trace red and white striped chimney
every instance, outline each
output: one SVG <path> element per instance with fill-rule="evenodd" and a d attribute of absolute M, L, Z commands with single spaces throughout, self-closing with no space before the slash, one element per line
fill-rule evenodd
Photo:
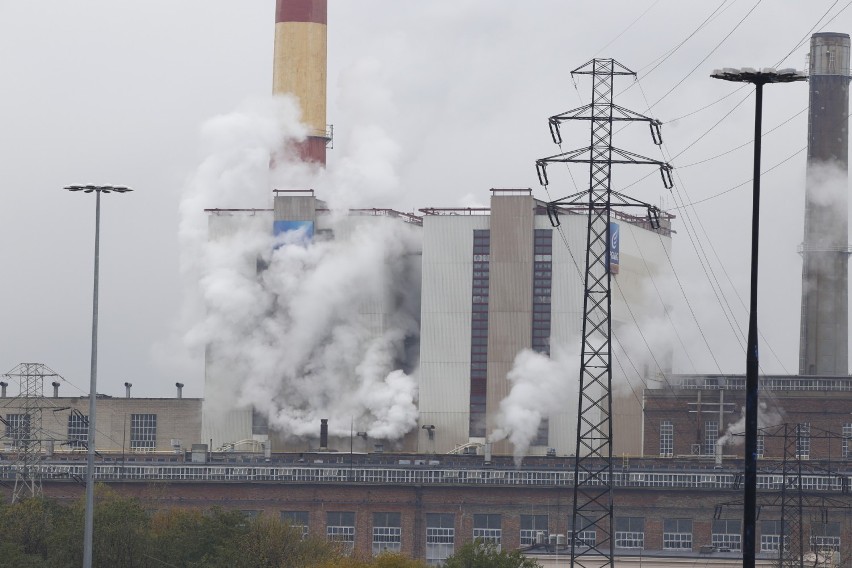
<path fill-rule="evenodd" d="M 298 99 L 302 115 L 302 121 L 309 129 L 308 138 L 294 149 L 304 161 L 326 166 L 326 148 L 329 138 L 326 117 L 327 49 L 327 0 L 277 0 L 273 68 L 273 95 L 292 94 Z"/>

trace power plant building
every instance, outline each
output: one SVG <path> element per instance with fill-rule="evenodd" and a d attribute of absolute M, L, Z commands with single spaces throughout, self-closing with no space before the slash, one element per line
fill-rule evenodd
<path fill-rule="evenodd" d="M 553 566 L 566 558 L 572 539 L 597 539 L 593 530 L 575 534 L 572 513 L 588 211 L 583 208 L 550 209 L 527 189 L 492 189 L 488 208 L 422 208 L 416 215 L 385 208 L 333 210 L 311 190 L 275 191 L 271 209 L 208 209 L 209 245 L 230 255 L 229 273 L 250 286 L 263 287 L 281 246 L 304 252 L 336 241 L 357 248 L 363 229 L 386 228 L 411 240 L 402 252 L 374 266 L 381 284 L 360 295 L 346 312 L 366 338 L 402 333 L 390 358 L 392 369 L 416 381 L 416 415 L 399 435 L 374 434 L 362 416 L 331 415 L 308 398 L 293 404 L 285 387 L 265 398 L 245 396 L 244 387 L 257 378 L 245 362 L 253 357 L 225 335 L 210 340 L 205 355 L 205 400 L 176 398 L 142 399 L 122 398 L 98 396 L 101 429 L 95 476 L 152 507 L 229 507 L 252 517 L 264 515 L 291 521 L 307 534 L 322 535 L 361 555 L 392 549 L 438 565 L 464 543 L 482 537 L 507 550 L 519 548 Z M 827 164 L 847 178 L 849 35 L 820 32 L 812 38 L 809 172 L 804 243 L 800 376 L 761 376 L 762 415 L 775 430 L 762 429 L 759 447 L 761 504 L 759 561 L 767 566 L 787 548 L 789 524 L 795 518 L 813 565 L 848 565 L 852 526 L 848 493 L 852 478 L 852 379 L 848 375 L 848 202 L 844 188 L 832 206 L 825 206 L 815 174 Z M 739 561 L 742 538 L 741 495 L 743 449 L 732 439 L 742 415 L 744 377 L 728 375 L 674 375 L 668 346 L 645 362 L 633 352 L 629 370 L 615 370 L 613 381 L 633 387 L 612 389 L 613 454 L 620 460 L 611 480 L 617 491 L 612 539 L 620 563 L 671 566 L 688 562 L 729 567 Z M 277 0 L 273 92 L 296 96 L 308 136 L 291 148 L 302 161 L 324 167 L 330 133 L 325 117 L 327 0 Z M 653 286 L 671 272 L 672 216 L 663 214 L 660 227 L 643 218 L 612 212 L 608 262 L 612 283 L 613 351 L 631 351 L 622 339 L 644 323 L 666 317 L 666 301 Z M 7 383 L 0 383 L 5 431 L 0 480 L 10 482 L 26 472 L 6 456 L 26 454 L 32 408 L 38 408 L 44 440 L 85 443 L 84 398 L 57 396 L 31 401 L 6 396 Z M 39 473 L 46 494 L 70 501 L 81 493 L 75 482 L 87 468 L 73 446 L 56 445 Z M 314 358 L 295 367 L 267 369 L 266 382 L 314 381 L 343 315 L 318 333 Z M 320 402 L 353 396 L 361 369 L 338 369 L 346 379 L 336 391 L 318 393 Z M 523 464 L 513 460 L 512 430 L 532 424 Z M 296 431 L 280 420 L 280 406 L 296 404 L 309 429 Z M 782 502 L 793 490 L 800 493 L 794 518 Z M 249 235 L 262 246 L 227 250 Z M 283 352 L 297 347 L 272 341 Z M 236 295 L 235 289 L 221 286 L 219 293 Z"/>
<path fill-rule="evenodd" d="M 420 451 L 444 453 L 485 444 L 494 437 L 502 402 L 509 396 L 512 384 L 507 378 L 523 350 L 572 361 L 557 369 L 557 387 L 565 392 L 537 392 L 542 408 L 546 397 L 566 399 L 566 406 L 542 421 L 529 453 L 567 455 L 575 452 L 576 396 L 578 380 L 587 216 L 580 212 L 563 210 L 559 229 L 552 227 L 544 203 L 534 198 L 529 190 L 494 190 L 488 209 L 423 209 L 423 240 L 420 382 Z M 612 221 L 620 235 L 619 250 L 612 253 L 611 270 L 621 292 L 613 300 L 613 327 L 632 326 L 627 303 L 638 321 L 663 314 L 662 302 L 650 300 L 650 279 L 666 272 L 671 243 L 668 219 L 660 230 L 651 230 L 644 218 L 622 216 Z M 639 453 L 641 410 L 636 398 L 628 396 L 616 400 L 620 406 L 616 426 L 622 433 L 619 450 Z M 505 455 L 514 451 L 506 441 L 493 444 L 492 452 Z M 633 424 L 618 424 L 623 419 Z"/>

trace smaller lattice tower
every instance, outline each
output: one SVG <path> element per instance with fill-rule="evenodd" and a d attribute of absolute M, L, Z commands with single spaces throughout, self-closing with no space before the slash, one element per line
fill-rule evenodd
<path fill-rule="evenodd" d="M 2 376 L 8 380 L 19 382 L 20 388 L 18 396 L 6 399 L 4 405 L 9 412 L 0 417 L 5 429 L 3 433 L 3 440 L 17 456 L 14 464 L 15 480 L 12 502 L 28 497 L 41 496 L 41 474 L 40 463 L 42 459 L 43 443 L 49 441 L 43 429 L 42 414 L 45 403 L 43 388 L 45 378 L 60 376 L 44 364 L 37 363 L 21 363 Z"/>

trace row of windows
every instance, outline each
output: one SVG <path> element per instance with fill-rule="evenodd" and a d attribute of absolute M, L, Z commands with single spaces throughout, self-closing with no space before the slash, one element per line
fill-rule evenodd
<path fill-rule="evenodd" d="M 473 271 L 473 285 L 471 293 L 472 310 L 471 331 L 470 393 L 469 412 L 469 435 L 475 437 L 484 437 L 486 433 L 486 407 L 485 400 L 487 391 L 488 329 L 488 314 L 490 267 L 488 263 L 490 256 L 490 230 L 474 230 Z"/>
<path fill-rule="evenodd" d="M 551 321 L 550 314 L 552 275 L 552 230 L 548 229 L 535 230 L 533 286 L 533 306 L 531 348 L 535 351 L 546 355 L 550 354 Z M 542 419 L 532 443 L 541 446 L 546 446 L 549 442 L 549 423 L 548 419 Z"/>
<path fill-rule="evenodd" d="M 320 466 L 219 466 L 182 464 L 119 465 L 96 463 L 94 476 L 100 480 L 110 480 L 213 481 L 268 481 L 305 483 L 420 484 L 531 486 L 572 487 L 574 478 L 573 471 L 547 470 L 516 470 L 428 468 L 413 468 L 402 465 L 396 468 L 387 466 L 344 468 Z M 662 487 L 677 488 L 730 489 L 735 482 L 737 474 L 720 472 L 680 473 L 641 471 L 613 472 L 611 481 L 615 487 Z M 847 492 L 850 480 L 849 476 L 832 474 L 810 474 L 799 477 L 803 490 L 825 492 Z M 41 469 L 43 479 L 64 479 L 85 475 L 86 464 L 45 464 Z M 783 474 L 758 474 L 757 489 L 778 490 L 784 485 Z M 0 480 L 14 480 L 16 473 L 14 465 L 0 461 Z M 593 485 L 605 484 L 609 476 L 605 473 L 598 474 L 592 479 L 584 472 L 580 478 Z"/>
<path fill-rule="evenodd" d="M 796 459 L 809 459 L 811 450 L 810 423 L 799 423 L 794 430 L 796 454 Z M 659 427 L 659 437 L 660 457 L 672 457 L 674 449 L 674 433 L 672 420 L 661 420 Z M 707 420 L 704 424 L 704 442 L 701 453 L 705 455 L 715 455 L 720 438 L 718 420 Z M 850 458 L 850 438 L 852 438 L 852 423 L 845 423 L 843 427 L 842 458 Z M 757 458 L 763 458 L 765 450 L 765 438 L 763 434 L 758 434 L 757 445 Z"/>
<path fill-rule="evenodd" d="M 438 563 L 452 554 L 455 542 L 455 515 L 451 513 L 426 513 L 427 562 Z M 401 514 L 397 512 L 373 512 L 372 548 L 374 555 L 386 551 L 400 552 L 402 543 L 402 531 Z M 617 548 L 645 549 L 645 517 L 614 517 L 614 541 Z M 663 550 L 691 550 L 693 546 L 693 520 L 680 518 L 663 520 Z M 711 544 L 719 549 L 741 550 L 741 521 L 737 519 L 713 519 L 711 527 Z M 345 543 L 351 546 L 355 540 L 355 513 L 329 511 L 326 515 L 326 537 L 330 540 Z M 812 550 L 840 550 L 840 522 L 815 523 L 811 526 L 809 543 Z M 520 546 L 528 546 L 545 541 L 548 534 L 548 515 L 522 515 L 520 517 Z M 473 537 L 491 541 L 499 547 L 502 543 L 502 516 L 498 514 L 473 514 Z M 761 524 L 761 552 L 777 551 L 782 539 L 782 522 L 777 520 L 763 520 Z M 581 529 L 572 536 L 580 546 L 595 546 L 597 536 L 594 522 L 582 518 L 578 525 Z M 309 515 L 308 511 L 283 511 L 280 518 L 301 531 L 303 538 L 308 535 Z"/>
<path fill-rule="evenodd" d="M 135 451 L 152 451 L 156 449 L 157 414 L 130 414 L 130 450 Z M 68 416 L 67 433 L 67 441 L 70 446 L 80 446 L 85 447 L 88 439 L 88 416 L 73 410 Z M 5 437 L 16 443 L 30 438 L 30 414 L 6 414 L 5 421 Z"/>

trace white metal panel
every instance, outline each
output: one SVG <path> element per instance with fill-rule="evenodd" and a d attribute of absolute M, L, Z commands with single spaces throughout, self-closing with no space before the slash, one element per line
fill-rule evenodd
<path fill-rule="evenodd" d="M 212 450 L 218 448 L 225 444 L 252 438 L 252 414 L 251 409 L 234 409 L 215 412 L 205 406 L 202 413 L 202 426 L 201 431 L 203 443 L 209 443 L 212 439 Z"/>
<path fill-rule="evenodd" d="M 438 363 L 447 362 L 468 364 L 470 360 L 471 313 L 469 312 L 439 313 L 428 314 L 429 325 L 421 327 L 421 366 L 425 363 Z"/>

